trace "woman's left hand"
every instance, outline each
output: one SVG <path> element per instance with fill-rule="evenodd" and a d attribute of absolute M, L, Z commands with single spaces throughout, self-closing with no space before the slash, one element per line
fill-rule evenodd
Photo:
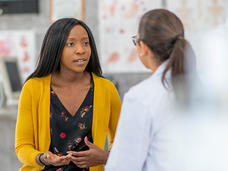
<path fill-rule="evenodd" d="M 88 141 L 87 137 L 86 136 L 84 140 L 85 144 L 89 147 L 89 150 L 76 152 L 74 151 L 69 151 L 66 153 L 70 154 L 71 157 L 70 160 L 79 167 L 82 168 L 87 168 L 93 166 L 99 165 L 102 164 L 106 164 L 107 159 L 109 154 L 109 152 L 106 152 L 101 149 L 92 143 Z"/>

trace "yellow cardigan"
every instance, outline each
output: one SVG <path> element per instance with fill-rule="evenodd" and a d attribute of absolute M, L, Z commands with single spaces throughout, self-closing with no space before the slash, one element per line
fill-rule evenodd
<path fill-rule="evenodd" d="M 51 75 L 40 78 L 33 78 L 27 81 L 24 85 L 21 94 L 18 109 L 18 113 L 16 126 L 15 149 L 17 155 L 19 159 L 24 165 L 20 170 L 23 171 L 36 171 L 41 170 L 44 168 L 37 163 L 35 159 L 38 154 L 49 150 L 50 142 L 50 91 Z M 110 148 L 114 138 L 115 132 L 119 117 L 121 105 L 120 99 L 117 91 L 115 87 L 111 81 L 105 79 L 92 74 L 94 82 L 94 105 L 93 112 L 92 133 L 94 144 L 103 149 L 104 149 L 107 133 L 109 136 Z M 104 171 L 104 165 L 98 165 L 100 166 L 91 167 L 90 171 Z"/>

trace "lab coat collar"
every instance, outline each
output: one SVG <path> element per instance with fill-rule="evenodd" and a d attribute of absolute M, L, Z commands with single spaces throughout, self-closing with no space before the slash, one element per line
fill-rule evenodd
<path fill-rule="evenodd" d="M 168 60 L 165 61 L 161 64 L 160 65 L 154 73 L 153 76 L 156 76 L 162 74 L 166 67 L 168 63 Z M 168 72 L 169 72 L 169 71 L 168 70 Z"/>

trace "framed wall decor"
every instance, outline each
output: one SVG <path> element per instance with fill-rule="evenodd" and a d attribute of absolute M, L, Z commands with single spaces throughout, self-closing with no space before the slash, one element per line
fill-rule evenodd
<path fill-rule="evenodd" d="M 103 0 L 99 0 L 99 36 L 100 50 L 100 57 L 103 70 L 106 73 L 144 72 L 148 71 L 143 65 L 137 56 L 137 51 L 135 46 L 133 45 L 131 37 L 137 34 L 138 24 L 142 15 L 147 11 L 154 8 L 162 8 L 164 3 L 160 0 Z"/>
<path fill-rule="evenodd" d="M 36 32 L 33 30 L 1 30 L 0 33 L 0 58 L 9 57 L 16 57 L 18 61 L 19 70 L 21 77 L 23 83 L 29 75 L 34 71 L 36 63 L 36 36 Z"/>
<path fill-rule="evenodd" d="M 84 12 L 85 4 L 85 0 L 49 0 L 50 23 L 52 23 L 57 20 L 61 18 L 70 17 L 82 20 L 83 22 L 85 17 Z"/>

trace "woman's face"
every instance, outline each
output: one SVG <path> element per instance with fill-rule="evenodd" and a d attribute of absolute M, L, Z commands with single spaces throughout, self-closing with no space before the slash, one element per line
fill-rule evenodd
<path fill-rule="evenodd" d="M 90 46 L 88 34 L 86 30 L 80 25 L 75 25 L 70 32 L 68 37 L 61 57 L 60 70 L 60 71 L 67 70 L 73 71 L 76 72 L 83 72 L 85 69 L 90 59 L 91 53 L 91 48 Z"/>

